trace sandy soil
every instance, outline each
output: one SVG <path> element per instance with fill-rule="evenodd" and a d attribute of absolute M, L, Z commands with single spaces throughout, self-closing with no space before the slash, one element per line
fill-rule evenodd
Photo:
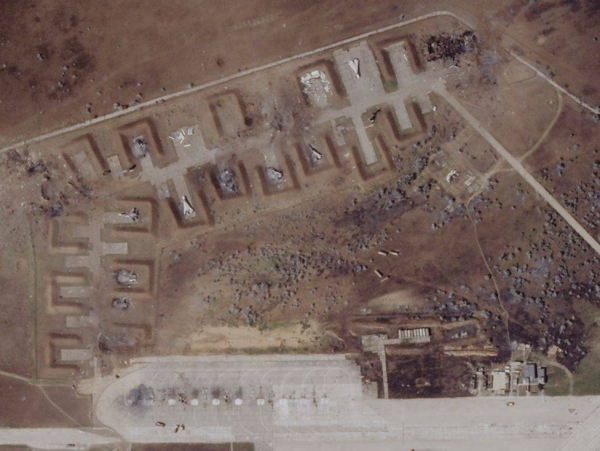
<path fill-rule="evenodd" d="M 175 1 L 166 6 L 160 1 L 131 1 L 107 8 L 101 3 L 85 6 L 62 1 L 27 0 L 19 2 L 3 2 L 0 6 L 0 43 L 2 50 L 0 61 L 0 121 L 3 131 L 0 143 L 6 144 L 114 111 L 115 105 L 127 106 L 183 89 L 191 83 L 195 85 L 311 49 L 398 21 L 401 15 L 408 18 L 433 10 L 449 9 L 474 21 L 492 37 L 503 39 L 556 75 L 556 80 L 594 104 L 600 103 L 600 93 L 591 81 L 600 68 L 597 56 L 600 48 L 600 41 L 593 41 L 597 36 L 600 10 L 594 0 L 579 0 L 530 4 L 525 0 L 465 5 L 462 1 L 427 2 L 382 0 L 367 3 L 356 1 L 293 1 L 251 0 L 231 7 L 207 1 Z"/>
<path fill-rule="evenodd" d="M 321 192 L 250 203 L 246 198 L 215 218 L 215 229 L 179 230 L 164 201 L 156 210 L 161 222 L 151 236 L 132 245 L 132 251 L 157 260 L 158 289 L 137 305 L 156 309 L 156 330 L 130 332 L 152 337 L 142 346 L 131 345 L 126 353 L 272 352 L 341 351 L 360 352 L 360 334 L 373 333 L 424 320 L 447 324 L 475 319 L 488 325 L 476 338 L 496 347 L 500 359 L 510 357 L 509 341 L 525 341 L 545 352 L 553 343 L 562 349 L 559 359 L 572 370 L 591 348 L 595 324 L 582 321 L 586 303 L 598 305 L 596 286 L 600 261 L 513 173 L 500 166 L 480 193 L 467 200 L 446 191 L 432 172 L 414 168 L 450 146 L 465 125 L 442 104 L 435 119 L 423 118 L 425 131 L 412 141 L 394 143 L 393 168 L 383 176 L 364 183 L 347 163 L 334 180 L 324 177 Z M 0 3 L 0 142 L 10 143 L 163 95 L 367 31 L 442 7 L 462 13 L 482 28 L 479 65 L 460 74 L 474 74 L 464 98 L 476 114 L 515 155 L 521 155 L 541 137 L 557 111 L 555 92 L 528 71 L 519 71 L 498 46 L 503 42 L 556 73 L 556 79 L 592 103 L 600 100 L 594 83 L 600 59 L 594 59 L 600 44 L 593 39 L 600 14 L 592 1 L 532 4 L 522 1 L 471 5 L 467 13 L 463 2 L 356 1 L 284 2 L 251 0 L 230 9 L 211 2 L 128 2 L 109 8 L 100 3 L 87 7 L 55 1 Z M 46 282 L 37 270 L 59 271 L 61 257 L 44 259 L 52 215 L 71 218 L 89 211 L 92 202 L 110 202 L 120 195 L 99 184 L 91 195 L 42 144 L 34 155 L 25 150 L 0 156 L 0 220 L 3 225 L 0 289 L 0 366 L 3 370 L 34 377 L 39 363 L 56 357 L 36 352 L 37 330 L 65 325 L 36 314 L 35 307 L 46 308 L 37 286 Z M 591 231 L 597 234 L 597 126 L 590 116 L 568 103 L 539 149 L 524 162 Z M 206 140 L 231 147 L 255 136 L 238 130 L 240 119 L 259 119 L 261 109 L 283 129 L 275 144 L 281 146 L 310 122 L 295 111 L 298 101 L 286 95 L 285 73 L 257 74 L 250 84 L 270 83 L 270 95 L 247 94 L 248 116 L 226 124 L 226 137 L 209 130 Z M 420 395 L 464 395 L 463 379 L 472 360 L 441 357 L 441 347 L 417 348 L 421 370 L 402 373 L 406 356 L 393 356 L 393 394 L 403 396 L 418 384 Z M 176 113 L 166 107 L 153 113 L 162 135 L 194 118 L 202 126 L 211 119 L 201 116 L 191 97 Z M 472 137 L 454 158 L 478 159 L 474 167 L 483 173 L 495 165 L 494 155 L 480 138 Z M 6 423 L 63 424 L 55 412 L 7 409 Z M 100 349 L 100 329 L 86 335 L 105 370 L 121 358 L 118 346 Z M 72 415 L 85 424 L 86 403 L 59 389 L 48 389 Z M 88 308 L 84 313 L 99 312 L 110 326 L 121 321 L 107 303 Z M 24 393 L 41 403 L 37 389 L 10 383 L 11 403 Z M 368 377 L 376 380 L 381 370 L 375 358 L 362 356 L 361 364 Z M 117 135 L 107 123 L 98 145 L 112 150 Z M 148 186 L 125 190 L 146 199 L 154 193 Z M 448 373 L 448 379 L 428 380 L 425 370 Z M 283 115 L 272 105 L 282 97 Z M 400 253 L 395 257 L 378 253 L 392 249 Z"/>
<path fill-rule="evenodd" d="M 91 426 L 91 398 L 78 396 L 72 386 L 42 386 L 47 398 L 40 388 L 21 381 L 2 376 L 0 380 L 3 395 L 0 401 L 0 423 L 2 427 L 60 427 Z"/>
<path fill-rule="evenodd" d="M 414 293 L 409 290 L 398 290 L 370 300 L 367 303 L 366 308 L 371 309 L 377 313 L 395 313 L 399 311 L 408 310 L 415 308 L 424 308 L 422 298 L 418 293 Z"/>
<path fill-rule="evenodd" d="M 252 352 L 261 353 L 266 353 L 275 351 L 300 349 L 306 351 L 316 348 L 322 336 L 319 324 L 314 321 L 302 323 L 283 324 L 271 324 L 269 330 L 261 330 L 252 327 L 204 326 L 196 332 L 188 334 L 184 333 L 180 330 L 170 338 L 168 330 L 163 334 L 159 333 L 158 341 L 162 343 L 168 343 L 167 348 L 171 347 L 174 351 L 183 349 L 187 352 L 194 353 Z M 175 320 L 185 323 L 181 317 Z"/>
<path fill-rule="evenodd" d="M 108 8 L 99 3 L 92 6 L 53 1 L 2 3 L 2 55 L 0 122 L 4 131 L 3 142 L 9 142 L 20 136 L 34 136 L 44 131 L 114 111 L 113 104 L 127 105 L 183 89 L 189 84 L 200 84 L 241 70 L 305 51 L 392 22 L 400 13 L 399 7 L 391 0 L 365 5 L 359 2 L 311 1 L 299 3 L 295 1 L 250 0 L 230 7 L 207 1 L 175 1 L 166 5 L 162 2 L 129 2 Z M 316 14 L 320 19 L 318 25 L 307 28 Z"/>
<path fill-rule="evenodd" d="M 23 185 L 14 178 L 5 174 L 5 182 L 0 187 L 0 216 L 3 226 L 4 235 L 1 246 L 2 260 L 0 275 L 0 304 L 2 309 L 0 333 L 2 339 L 0 347 L 0 360 L 3 370 L 29 376 L 32 376 L 32 345 L 35 340 L 33 333 L 34 326 L 33 322 L 35 299 L 34 267 L 35 267 L 34 251 L 31 240 L 29 218 L 14 213 L 22 208 L 25 201 L 24 192 L 20 189 Z"/>
<path fill-rule="evenodd" d="M 511 150 L 511 154 L 519 156 L 525 154 L 539 139 L 551 122 L 559 107 L 558 97 L 555 89 L 539 77 L 533 77 L 508 84 L 500 77 L 494 77 L 495 80 L 482 86 L 477 83 L 471 83 L 465 91 L 457 90 L 457 94 L 465 101 L 465 105 L 498 140 L 505 147 Z M 535 110 L 535 114 L 530 113 Z"/>

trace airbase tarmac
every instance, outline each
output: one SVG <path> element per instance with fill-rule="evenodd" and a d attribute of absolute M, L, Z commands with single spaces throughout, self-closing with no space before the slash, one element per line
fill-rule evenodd
<path fill-rule="evenodd" d="M 546 450 L 597 450 L 600 443 L 600 397 L 521 397 L 517 399 L 501 397 L 394 400 L 377 399 L 361 377 L 359 367 L 344 355 L 283 355 L 192 357 L 150 357 L 132 360 L 131 366 L 116 373 L 83 381 L 79 385 L 79 391 L 92 393 L 96 419 L 107 427 L 77 431 L 73 429 L 17 429 L 0 431 L 0 444 L 26 444 L 34 448 L 83 449 L 88 445 L 107 443 L 253 443 L 257 450 L 292 451 L 310 449 L 327 451 L 372 449 L 377 451 L 408 450 L 504 450 L 509 449 Z"/>

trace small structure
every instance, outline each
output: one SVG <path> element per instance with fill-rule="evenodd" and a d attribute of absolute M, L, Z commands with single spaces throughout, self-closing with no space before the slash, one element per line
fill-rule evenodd
<path fill-rule="evenodd" d="M 508 389 L 509 379 L 509 375 L 504 371 L 499 370 L 495 370 L 491 372 L 492 382 L 492 389 L 495 394 L 504 395 Z"/>
<path fill-rule="evenodd" d="M 530 363 L 523 364 L 522 378 L 523 376 L 523 382 L 528 385 L 542 384 L 542 385 L 546 383 L 546 376 L 547 376 L 545 367 L 540 367 L 535 363 Z"/>
<path fill-rule="evenodd" d="M 415 329 L 399 329 L 399 343 L 427 343 L 431 341 L 430 328 L 417 328 Z"/>
<path fill-rule="evenodd" d="M 375 334 L 373 335 L 368 335 L 362 336 L 362 346 L 364 351 L 371 352 L 379 352 L 383 342 L 389 339 L 387 334 Z"/>
<path fill-rule="evenodd" d="M 538 383 L 544 385 L 546 382 L 546 378 L 547 376 L 545 367 L 540 367 L 538 373 Z"/>
<path fill-rule="evenodd" d="M 526 382 L 530 382 L 535 379 L 537 379 L 537 365 L 534 363 L 527 363 L 523 365 L 523 380 Z"/>

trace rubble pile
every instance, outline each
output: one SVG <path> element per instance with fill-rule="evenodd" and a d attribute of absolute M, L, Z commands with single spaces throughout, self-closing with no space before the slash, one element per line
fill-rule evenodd
<path fill-rule="evenodd" d="M 234 172 L 230 168 L 226 167 L 217 173 L 217 181 L 222 190 L 224 195 L 236 195 L 241 193 L 239 186 L 236 180 Z"/>
<path fill-rule="evenodd" d="M 123 310 L 127 310 L 130 306 L 131 305 L 131 301 L 129 299 L 125 298 L 114 298 L 112 301 L 112 306 L 115 308 Z"/>
<path fill-rule="evenodd" d="M 132 147 L 132 153 L 135 158 L 143 158 L 146 154 L 148 150 L 148 143 L 144 136 L 138 136 L 133 139 Z"/>
<path fill-rule="evenodd" d="M 123 269 L 121 269 L 116 272 L 116 280 L 120 285 L 131 286 L 138 282 L 138 277 L 136 273 L 132 271 L 130 271 Z"/>
<path fill-rule="evenodd" d="M 456 64 L 459 60 L 460 56 L 466 53 L 475 50 L 477 41 L 476 36 L 473 31 L 466 31 L 459 35 L 453 35 L 446 33 L 427 37 L 422 45 L 422 50 L 426 57 L 427 61 L 444 60 L 449 60 Z"/>

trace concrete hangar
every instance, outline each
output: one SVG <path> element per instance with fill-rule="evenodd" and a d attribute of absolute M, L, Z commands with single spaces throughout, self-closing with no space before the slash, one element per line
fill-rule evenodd
<path fill-rule="evenodd" d="M 366 450 L 384 451 L 411 450 L 499 450 L 516 449 L 541 450 L 562 449 L 593 450 L 600 446 L 600 397 L 519 397 L 512 403 L 497 397 L 395 400 L 378 399 L 372 385 L 362 380 L 359 367 L 344 355 L 266 356 L 247 356 L 162 357 L 135 359 L 129 368 L 110 375 L 83 382 L 78 389 L 93 395 L 96 419 L 117 432 L 125 440 L 132 443 L 213 443 L 254 442 L 256 450 L 298 451 L 303 450 L 343 451 Z"/>

